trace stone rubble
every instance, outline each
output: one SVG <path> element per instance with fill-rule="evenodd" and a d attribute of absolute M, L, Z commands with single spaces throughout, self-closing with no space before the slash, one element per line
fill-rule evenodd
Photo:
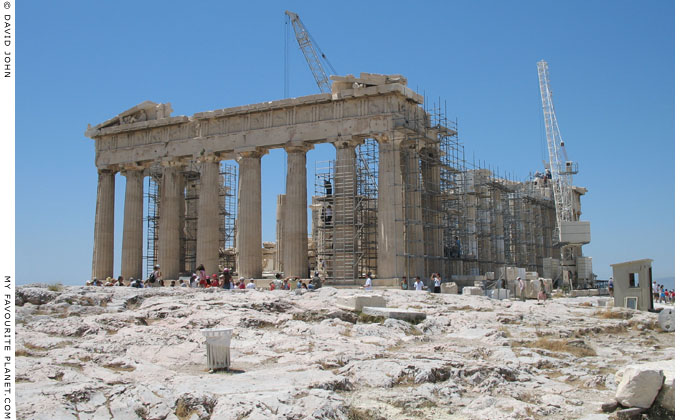
<path fill-rule="evenodd" d="M 675 333 L 655 329 L 656 314 L 621 309 L 621 317 L 605 317 L 593 297 L 550 299 L 545 306 L 533 301 L 501 301 L 473 295 L 422 293 L 398 290 L 377 290 L 388 306 L 426 314 L 427 318 L 416 324 L 394 319 L 383 320 L 336 308 L 344 297 L 368 294 L 357 290 L 326 287 L 299 295 L 283 291 L 226 291 L 213 289 L 66 287 L 57 292 L 38 287 L 20 287 L 17 291 L 17 406 L 19 418 L 46 419 L 299 419 L 387 419 L 521 419 L 534 418 L 601 419 L 603 405 L 617 397 L 615 372 L 634 364 L 667 361 L 673 366 Z M 231 369 L 210 374 L 206 368 L 205 341 L 200 331 L 204 328 L 233 328 Z"/>

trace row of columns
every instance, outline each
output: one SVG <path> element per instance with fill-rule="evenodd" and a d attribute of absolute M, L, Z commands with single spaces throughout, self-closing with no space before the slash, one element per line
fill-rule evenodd
<path fill-rule="evenodd" d="M 410 148 L 405 156 L 400 155 L 404 137 L 379 137 L 378 264 L 378 278 L 397 278 L 405 273 L 404 257 L 406 238 L 415 238 L 410 253 L 417 255 L 433 252 L 442 255 L 442 239 L 438 233 L 421 229 L 435 215 L 411 214 L 414 224 L 405 233 L 403 208 L 422 209 L 419 188 L 406 194 L 404 185 L 410 182 L 410 177 L 418 179 L 420 170 L 425 183 L 438 184 L 438 168 L 420 167 L 418 151 Z M 301 144 L 292 144 L 285 147 L 288 157 L 288 169 L 284 203 L 283 228 L 279 253 L 285 276 L 308 277 L 307 250 L 307 206 L 306 153 L 312 146 Z M 239 164 L 238 212 L 237 227 L 238 271 L 241 276 L 260 279 L 262 272 L 261 201 L 261 158 L 267 151 L 258 149 L 236 153 Z M 163 163 L 163 177 L 160 187 L 159 262 L 164 279 L 176 278 L 181 270 L 184 205 L 184 179 L 181 162 L 170 160 Z M 200 159 L 201 172 L 197 237 L 197 264 L 203 264 L 208 270 L 214 270 L 218 263 L 219 225 L 219 157 L 211 156 Z M 121 170 L 126 178 L 125 211 L 122 250 L 122 276 L 140 278 L 142 273 L 143 199 L 143 167 L 132 167 Z M 98 192 L 94 233 L 93 276 L 101 279 L 113 275 L 113 247 L 115 170 L 101 169 L 99 173 Z M 354 210 L 354 204 L 346 201 L 354 198 L 356 187 L 356 160 L 355 147 L 362 141 L 351 139 L 344 141 L 336 141 L 336 175 L 351 181 L 336 183 L 335 188 L 351 188 L 353 193 L 344 195 L 333 207 Z M 352 217 L 347 211 L 334 211 L 336 219 Z M 421 258 L 414 270 L 424 271 Z M 407 179 L 403 179 L 403 168 L 408 166 Z"/>

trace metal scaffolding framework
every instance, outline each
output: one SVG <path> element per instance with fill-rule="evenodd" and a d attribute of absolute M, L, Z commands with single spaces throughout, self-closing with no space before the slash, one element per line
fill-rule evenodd
<path fill-rule="evenodd" d="M 235 267 L 235 253 L 233 252 L 235 235 L 235 223 L 237 211 L 236 195 L 237 187 L 237 167 L 229 163 L 221 163 L 219 169 L 220 176 L 218 189 L 219 193 L 220 236 L 219 245 L 219 264 L 228 267 Z M 184 199 L 184 206 L 181 263 L 184 273 L 193 273 L 196 267 L 196 245 L 198 216 L 200 171 L 197 162 L 191 161 L 181 170 L 185 180 Z M 153 267 L 158 259 L 158 238 L 160 194 L 160 185 L 162 177 L 162 171 L 160 166 L 153 166 L 148 169 L 148 187 L 146 193 L 146 200 L 147 212 L 145 220 L 147 226 L 146 235 L 146 251 L 144 257 L 144 264 L 147 275 L 153 271 Z"/>
<path fill-rule="evenodd" d="M 555 211 L 550 179 L 529 177 L 525 180 L 518 180 L 474 160 L 468 161 L 458 134 L 457 122 L 447 118 L 445 107 L 437 103 L 424 108 L 424 112 L 412 108 L 403 116 L 407 124 L 425 128 L 405 137 L 400 144 L 400 179 L 403 194 L 395 226 L 403 230 L 404 252 L 399 256 L 408 280 L 418 276 L 426 279 L 433 271 L 445 276 L 462 275 L 481 275 L 489 272 L 498 273 L 507 266 L 517 266 L 543 274 L 543 266 L 559 256 L 551 237 L 555 221 Z M 314 232 L 319 264 L 317 269 L 335 281 L 347 281 L 362 277 L 370 271 L 376 274 L 378 174 L 378 142 L 370 138 L 357 149 L 357 165 L 338 168 L 335 161 L 316 162 L 314 210 L 320 212 Z"/>

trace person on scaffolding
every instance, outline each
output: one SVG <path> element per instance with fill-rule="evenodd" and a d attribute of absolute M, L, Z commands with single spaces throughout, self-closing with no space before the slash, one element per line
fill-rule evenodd
<path fill-rule="evenodd" d="M 325 219 L 326 225 L 331 225 L 332 218 L 333 214 L 333 211 L 330 205 L 328 205 L 326 209 L 325 215 Z"/>
<path fill-rule="evenodd" d="M 327 198 L 331 199 L 330 198 L 332 195 L 332 185 L 329 179 L 325 179 L 324 182 L 324 186 Z"/>

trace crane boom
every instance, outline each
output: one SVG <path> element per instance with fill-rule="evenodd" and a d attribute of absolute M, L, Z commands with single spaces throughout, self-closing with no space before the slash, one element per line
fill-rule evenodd
<path fill-rule="evenodd" d="M 325 70 L 326 65 L 333 74 L 336 74 L 335 70 L 319 47 L 314 39 L 307 30 L 297 14 L 286 10 L 285 13 L 290 19 L 297 41 L 310 69 L 321 92 L 322 93 L 330 93 L 331 91 L 329 80 Z"/>
<path fill-rule="evenodd" d="M 564 222 L 575 222 L 575 217 L 573 208 L 572 175 L 577 173 L 577 165 L 568 159 L 565 147 L 565 143 L 562 139 L 559 128 L 554 107 L 549 77 L 548 65 L 546 61 L 542 60 L 537 62 L 540 88 L 549 156 L 549 169 L 553 177 L 552 185 L 556 210 L 558 237 L 560 242 L 566 242 L 563 237 Z"/>

